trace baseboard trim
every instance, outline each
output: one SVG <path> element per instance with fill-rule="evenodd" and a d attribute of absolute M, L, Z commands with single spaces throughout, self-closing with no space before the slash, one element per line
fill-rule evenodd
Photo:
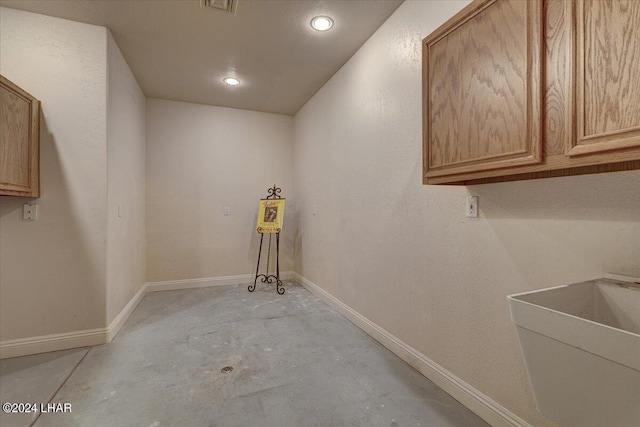
<path fill-rule="evenodd" d="M 129 317 L 138 305 L 146 293 L 147 293 L 148 285 L 145 283 L 138 291 L 129 302 L 123 309 L 114 319 L 109 325 L 106 329 L 107 335 L 105 343 L 111 342 L 115 337 L 119 331 L 126 322 Z"/>
<path fill-rule="evenodd" d="M 0 359 L 15 357 L 74 348 L 98 345 L 107 342 L 107 328 L 94 329 L 42 336 L 32 337 L 21 339 L 9 340 L 0 342 Z"/>
<path fill-rule="evenodd" d="M 484 394 L 442 367 L 421 353 L 342 302 L 332 295 L 309 280 L 294 272 L 292 278 L 321 299 L 369 335 L 387 348 L 484 420 L 494 427 L 532 427 L 528 423 Z"/>
<path fill-rule="evenodd" d="M 110 342 L 114 338 L 146 293 L 147 286 L 145 283 L 138 291 L 123 309 L 106 328 L 101 328 L 26 338 L 13 340 L 9 340 L 0 342 L 0 359 L 36 354 L 82 347 L 87 347 L 104 344 Z"/>
<path fill-rule="evenodd" d="M 176 290 L 205 287 L 234 285 L 239 284 L 247 284 L 253 282 L 255 275 L 253 274 L 245 274 L 241 275 L 226 276 L 177 280 L 150 282 L 146 282 L 147 292 L 151 292 L 171 290 Z M 295 272 L 289 271 L 279 273 L 282 280 L 289 280 L 294 277 Z"/>
<path fill-rule="evenodd" d="M 143 285 L 123 309 L 106 328 L 93 329 L 10 340 L 0 341 L 0 359 L 82 347 L 88 347 L 108 343 L 112 341 L 145 295 L 150 292 L 230 285 L 251 283 L 254 278 L 254 274 L 242 274 L 244 275 L 227 276 L 155 282 L 148 282 Z M 282 280 L 290 280 L 295 277 L 295 272 L 287 271 L 280 274 Z"/>
<path fill-rule="evenodd" d="M 147 292 L 151 292 L 172 290 L 176 290 L 206 287 L 231 285 L 241 283 L 248 283 L 253 277 L 253 275 L 247 274 L 242 275 L 228 276 L 201 278 L 165 281 L 149 282 L 146 284 L 147 288 Z"/>

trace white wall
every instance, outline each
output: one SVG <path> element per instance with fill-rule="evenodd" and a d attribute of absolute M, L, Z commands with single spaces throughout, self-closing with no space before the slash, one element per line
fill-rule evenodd
<path fill-rule="evenodd" d="M 105 319 L 105 270 L 107 194 L 106 109 L 107 65 L 106 45 L 107 31 L 103 28 L 0 7 L 0 73 L 40 100 L 42 109 L 40 137 L 41 151 L 41 197 L 35 201 L 39 207 L 39 219 L 34 222 L 22 220 L 22 205 L 32 200 L 18 197 L 0 197 L 0 341 L 102 327 Z"/>
<path fill-rule="evenodd" d="M 640 275 L 640 171 L 463 187 L 421 185 L 421 40 L 468 2 L 407 1 L 297 114 L 294 121 L 294 175 L 297 216 L 295 270 L 331 294 L 535 426 L 554 425 L 536 412 L 514 327 L 510 321 L 506 298 L 508 294 L 600 277 L 607 271 Z M 480 195 L 480 219 L 465 219 L 464 206 L 467 194 Z M 312 216 L 312 205 L 317 204 L 317 216 Z"/>
<path fill-rule="evenodd" d="M 118 315 L 145 282 L 146 241 L 145 236 L 145 118 L 146 100 L 115 42 L 106 28 L 3 8 L 1 12 L 0 62 L 2 74 L 41 100 L 41 197 L 35 200 L 39 207 L 39 219 L 34 222 L 21 220 L 22 205 L 30 200 L 16 197 L 0 197 L 0 336 L 3 341 L 104 328 Z M 120 203 L 122 216 L 117 216 Z"/>
<path fill-rule="evenodd" d="M 267 189 L 275 184 L 282 188 L 282 195 L 288 198 L 281 247 L 281 272 L 292 268 L 291 253 L 293 223 L 289 217 L 294 207 L 292 198 L 292 140 L 293 118 L 288 116 L 154 99 L 147 99 L 147 281 L 159 281 L 227 276 L 254 273 L 259 241 L 255 228 L 259 199 L 266 196 Z M 230 216 L 223 216 L 223 206 L 230 206 Z"/>
<path fill-rule="evenodd" d="M 146 167 L 146 99 L 110 32 L 108 32 L 107 44 L 108 62 L 107 126 L 108 182 L 107 285 L 107 312 L 106 325 L 110 324 L 145 283 L 146 243 L 145 209 Z M 120 205 L 120 217 L 117 213 Z"/>
<path fill-rule="evenodd" d="M 21 221 L 22 198 L 0 197 L 0 340 L 106 327 L 144 281 L 144 220 L 146 216 L 147 281 L 223 276 L 253 273 L 259 237 L 254 231 L 258 200 L 274 182 L 282 187 L 288 203 L 282 254 L 282 270 L 292 269 L 291 252 L 298 272 L 535 426 L 553 425 L 536 413 L 514 329 L 509 319 L 506 294 L 599 277 L 606 271 L 640 275 L 640 175 L 639 171 L 465 187 L 421 186 L 421 73 L 420 40 L 467 3 L 407 1 L 294 118 L 285 116 L 159 100 L 147 100 L 146 126 L 142 95 L 107 29 L 3 8 L 0 13 L 0 72 L 42 101 L 40 218 L 34 222 Z M 481 219 L 464 219 L 464 198 L 469 193 L 480 195 Z M 146 160 L 146 213 L 142 185 Z M 231 216 L 223 216 L 223 206 L 231 207 Z M 117 217 L 117 204 L 121 204 L 123 216 Z"/>

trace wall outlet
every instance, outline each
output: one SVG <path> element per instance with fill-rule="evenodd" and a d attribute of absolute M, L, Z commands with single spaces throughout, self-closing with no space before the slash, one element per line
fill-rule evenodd
<path fill-rule="evenodd" d="M 118 217 L 122 217 L 123 213 L 122 205 L 120 204 L 118 204 L 117 209 L 117 215 Z"/>
<path fill-rule="evenodd" d="M 478 216 L 478 203 L 479 201 L 478 196 L 469 196 L 466 200 L 466 217 L 469 218 L 477 218 Z"/>
<path fill-rule="evenodd" d="M 224 214 L 225 216 L 229 216 L 230 214 L 230 207 L 226 206 L 224 208 Z"/>
<path fill-rule="evenodd" d="M 38 210 L 38 205 L 34 203 L 28 203 L 23 206 L 23 220 L 30 220 L 34 221 L 37 220 Z"/>
<path fill-rule="evenodd" d="M 315 215 L 317 214 L 317 206 L 315 203 L 312 207 L 312 215 L 316 216 Z"/>

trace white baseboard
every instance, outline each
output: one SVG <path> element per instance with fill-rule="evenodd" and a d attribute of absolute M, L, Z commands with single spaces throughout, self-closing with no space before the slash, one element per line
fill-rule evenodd
<path fill-rule="evenodd" d="M 151 282 L 146 283 L 147 291 L 148 292 L 185 289 L 216 286 L 222 286 L 240 284 L 248 284 L 254 281 L 255 274 L 242 274 L 244 275 L 226 276 L 178 280 Z M 294 277 L 295 273 L 291 271 L 280 272 L 280 276 L 282 280 L 289 280 Z"/>
<path fill-rule="evenodd" d="M 107 335 L 105 343 L 111 342 L 115 337 L 119 331 L 126 322 L 129 317 L 138 305 L 144 296 L 148 291 L 148 284 L 145 283 L 138 291 L 129 302 L 123 309 L 114 319 L 109 325 L 106 329 Z"/>
<path fill-rule="evenodd" d="M 203 278 L 166 281 L 150 282 L 146 284 L 147 288 L 147 292 L 151 292 L 171 290 L 177 290 L 194 288 L 231 285 L 241 283 L 248 283 L 252 280 L 254 276 L 250 274 L 242 274 L 244 275 L 227 276 Z"/>
<path fill-rule="evenodd" d="M 145 283 L 123 309 L 106 328 L 101 328 L 64 333 L 10 340 L 0 342 L 0 359 L 36 354 L 82 347 L 88 347 L 108 343 L 113 339 L 142 299 L 146 292 L 147 285 Z"/>
<path fill-rule="evenodd" d="M 0 342 L 0 359 L 68 349 L 82 347 L 98 345 L 107 342 L 107 328 L 95 329 L 56 334 L 4 341 Z"/>
<path fill-rule="evenodd" d="M 143 285 L 118 315 L 106 328 L 102 328 L 18 339 L 2 341 L 0 343 L 0 359 L 82 347 L 88 347 L 108 343 L 113 340 L 146 293 L 160 291 L 240 284 L 247 284 L 253 281 L 254 274 L 245 274 L 241 275 L 179 280 L 156 282 L 148 282 Z M 295 276 L 294 272 L 288 271 L 280 274 L 282 280 L 289 280 Z"/>
<path fill-rule="evenodd" d="M 532 427 L 528 423 L 473 387 L 439 365 L 427 357 L 351 308 L 312 282 L 296 273 L 292 273 L 292 278 L 321 299 L 373 338 L 379 342 L 461 403 L 494 427 Z"/>

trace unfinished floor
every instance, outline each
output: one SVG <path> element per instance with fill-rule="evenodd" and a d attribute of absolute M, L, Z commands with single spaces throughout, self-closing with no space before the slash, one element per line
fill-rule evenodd
<path fill-rule="evenodd" d="M 262 287 L 252 294 L 242 285 L 159 292 L 147 294 L 112 343 L 85 350 L 77 350 L 3 360 L 0 387 L 1 401 L 37 401 L 72 404 L 72 414 L 40 414 L 34 426 L 271 426 L 275 427 L 322 426 L 487 426 L 478 417 L 305 289 L 293 283 L 287 283 L 285 296 L 277 295 L 273 287 Z M 28 416 L 3 416 L 0 421 L 3 427 L 29 425 L 34 421 Z"/>

